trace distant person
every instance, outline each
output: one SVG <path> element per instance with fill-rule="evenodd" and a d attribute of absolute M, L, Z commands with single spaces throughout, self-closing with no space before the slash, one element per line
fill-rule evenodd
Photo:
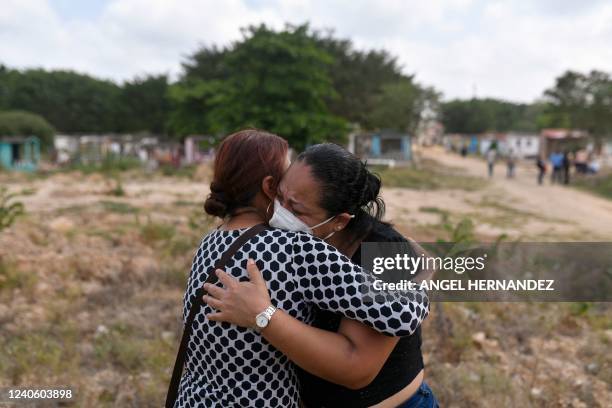
<path fill-rule="evenodd" d="M 541 185 L 543 184 L 543 179 L 546 172 L 546 165 L 545 161 L 542 156 L 538 156 L 537 160 L 536 165 L 538 169 L 538 184 Z"/>
<path fill-rule="evenodd" d="M 495 164 L 497 153 L 495 149 L 494 148 L 490 148 L 486 154 L 486 158 L 488 166 L 488 174 L 490 178 L 493 177 L 494 166 Z"/>
<path fill-rule="evenodd" d="M 563 166 L 563 162 L 564 158 L 563 154 L 559 152 L 552 152 L 549 158 L 552 167 L 551 182 L 553 184 L 557 182 L 561 183 L 561 178 Z"/>
<path fill-rule="evenodd" d="M 513 150 L 511 149 L 507 157 L 507 178 L 512 178 L 514 177 L 516 161 L 516 156 Z"/>
<path fill-rule="evenodd" d="M 587 167 L 587 173 L 590 174 L 594 174 L 598 173 L 601 167 L 601 166 L 598 160 L 594 157 L 592 157 Z"/>
<path fill-rule="evenodd" d="M 461 150 L 461 155 L 462 157 L 466 157 L 468 152 L 468 149 L 466 145 L 464 145 L 466 144 L 462 145 Z"/>
<path fill-rule="evenodd" d="M 563 169 L 563 183 L 567 185 L 568 183 L 569 185 L 570 177 L 570 168 L 571 162 L 570 153 L 566 150 L 563 155 L 562 167 Z"/>
<path fill-rule="evenodd" d="M 582 149 L 576 152 L 574 160 L 574 164 L 575 170 L 577 174 L 585 174 L 587 173 L 588 165 L 588 154 L 586 150 Z"/>

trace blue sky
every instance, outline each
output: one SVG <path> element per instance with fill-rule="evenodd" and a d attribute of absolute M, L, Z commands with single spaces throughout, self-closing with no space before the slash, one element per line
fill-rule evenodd
<path fill-rule="evenodd" d="M 180 73 L 180 61 L 201 44 L 226 44 L 240 37 L 239 27 L 263 22 L 279 29 L 286 22 L 297 24 L 309 21 L 314 28 L 335 30 L 337 36 L 352 39 L 358 49 L 385 48 L 397 57 L 406 73 L 415 74 L 418 81 L 442 91 L 445 98 L 487 96 L 517 101 L 532 101 L 554 83 L 554 78 L 567 69 L 586 71 L 593 69 L 612 71 L 612 2 L 603 0 L 582 1 L 574 0 L 504 1 L 488 0 L 438 0 L 418 1 L 396 0 L 223 0 L 2 0 L 0 11 L 0 62 L 12 67 L 35 67 L 71 69 L 118 81 L 149 73 L 167 73 L 174 77 Z"/>
<path fill-rule="evenodd" d="M 50 0 L 49 3 L 51 6 L 60 17 L 67 20 L 72 19 L 78 19 L 93 20 L 101 14 L 105 7 L 110 2 L 107 0 L 60 0 Z"/>

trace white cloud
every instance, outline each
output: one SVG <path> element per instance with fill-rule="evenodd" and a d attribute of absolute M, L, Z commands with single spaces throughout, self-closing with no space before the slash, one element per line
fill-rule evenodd
<path fill-rule="evenodd" d="M 417 79 L 442 91 L 448 97 L 470 97 L 476 85 L 477 96 L 490 96 L 523 101 L 533 100 L 566 69 L 586 70 L 595 69 L 612 70 L 612 5 L 604 1 L 594 1 L 578 7 L 579 2 L 547 0 L 540 2 L 465 0 L 413 1 L 398 0 L 376 1 L 356 0 L 316 1 L 298 0 L 229 0 L 221 2 L 213 0 L 110 0 L 95 17 L 78 19 L 61 15 L 45 0 L 3 0 L 0 9 L 0 61 L 10 66 L 22 67 L 69 68 L 116 80 L 128 79 L 136 75 L 160 72 L 179 73 L 181 60 L 201 44 L 226 45 L 242 36 L 238 28 L 263 22 L 280 29 L 285 22 L 298 23 L 309 21 L 314 28 L 334 28 L 338 36 L 351 38 L 358 47 L 387 49 L 397 56 L 407 73 L 416 73 Z"/>

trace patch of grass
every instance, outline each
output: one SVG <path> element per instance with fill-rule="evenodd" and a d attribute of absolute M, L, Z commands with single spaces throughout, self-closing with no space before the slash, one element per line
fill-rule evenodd
<path fill-rule="evenodd" d="M 20 271 L 14 263 L 4 260 L 0 258 L 0 291 L 9 290 L 20 289 L 27 292 L 32 290 L 35 286 L 38 280 L 36 275 L 30 272 Z"/>
<path fill-rule="evenodd" d="M 612 354 L 609 352 L 610 346 L 607 339 L 588 341 L 578 350 L 578 354 L 585 363 L 585 367 L 590 374 L 594 375 L 607 384 L 612 384 Z"/>
<path fill-rule="evenodd" d="M 216 221 L 215 218 L 205 214 L 203 210 L 199 209 L 195 209 L 189 214 L 188 219 L 188 225 L 191 230 L 196 231 L 200 233 L 210 230 Z"/>
<path fill-rule="evenodd" d="M 172 257 L 182 256 L 187 254 L 192 255 L 194 251 L 198 245 L 198 239 L 194 237 L 184 236 L 182 233 L 170 242 L 167 248 L 169 255 Z"/>
<path fill-rule="evenodd" d="M 195 173 L 196 167 L 195 165 L 190 165 L 177 167 L 169 165 L 164 165 L 159 168 L 161 173 L 165 176 L 172 177 L 187 178 L 192 179 Z"/>
<path fill-rule="evenodd" d="M 166 224 L 154 222 L 148 219 L 147 223 L 140 227 L 140 235 L 144 243 L 149 245 L 153 245 L 159 242 L 166 242 L 170 240 L 175 234 L 175 230 L 174 226 Z"/>
<path fill-rule="evenodd" d="M 173 288 L 178 288 L 184 290 L 187 283 L 187 279 L 189 276 L 189 272 L 191 268 L 191 262 L 177 262 L 173 263 L 169 262 L 166 262 L 164 267 L 163 267 L 159 276 L 160 283 L 169 286 Z"/>
<path fill-rule="evenodd" d="M 93 230 L 88 230 L 87 229 L 86 234 L 90 236 L 95 236 L 100 237 L 106 240 L 114 245 L 116 245 L 120 242 L 118 238 L 113 232 L 105 230 L 99 229 L 91 229 Z"/>
<path fill-rule="evenodd" d="M 30 240 L 35 244 L 39 246 L 43 246 L 44 247 L 49 245 L 49 240 L 47 236 L 42 232 L 40 230 L 32 229 L 33 230 L 28 230 L 27 235 Z"/>
<path fill-rule="evenodd" d="M 114 184 L 114 185 L 108 193 L 108 194 L 113 196 L 122 197 L 126 195 L 124 190 L 123 187 L 121 176 L 118 172 L 119 171 L 113 171 L 111 178 L 112 177 Z"/>
<path fill-rule="evenodd" d="M 25 213 L 23 202 L 13 200 L 18 196 L 25 194 L 23 193 L 8 193 L 8 189 L 2 185 L 0 188 L 0 231 L 11 226 L 17 217 Z"/>
<path fill-rule="evenodd" d="M 172 205 L 176 206 L 185 207 L 195 207 L 199 204 L 198 202 L 183 200 L 177 200 L 172 203 Z"/>
<path fill-rule="evenodd" d="M 124 325 L 116 325 L 103 333 L 98 333 L 94 340 L 94 355 L 98 361 L 105 364 L 108 363 L 125 371 L 133 373 L 145 370 L 150 370 L 162 373 L 168 367 L 168 362 L 172 360 L 172 355 L 174 352 L 174 345 L 169 344 L 160 338 L 144 338 L 133 329 Z"/>
<path fill-rule="evenodd" d="M 77 205 L 72 205 L 60 208 L 59 207 L 56 211 L 55 209 L 55 214 L 60 215 L 74 215 L 84 213 L 91 209 L 91 206 L 88 204 L 79 204 Z"/>
<path fill-rule="evenodd" d="M 599 175 L 590 175 L 582 177 L 577 177 L 574 181 L 574 185 L 584 190 L 589 191 L 606 198 L 612 199 L 612 172 Z"/>
<path fill-rule="evenodd" d="M 139 212 L 139 209 L 127 203 L 118 202 L 114 201 L 100 201 L 100 203 L 104 208 L 107 211 L 115 213 L 124 214 L 131 214 Z"/>
<path fill-rule="evenodd" d="M 531 211 L 516 208 L 498 200 L 497 198 L 488 197 L 484 197 L 479 201 L 465 200 L 474 207 L 493 211 L 475 211 L 468 214 L 479 222 L 481 222 L 502 228 L 513 227 L 519 228 L 529 221 L 538 221 L 559 224 L 570 223 L 573 221 L 564 220 L 539 214 Z"/>
<path fill-rule="evenodd" d="M 462 174 L 458 170 L 449 168 L 432 162 L 425 162 L 419 166 L 414 165 L 408 166 L 391 168 L 374 166 L 373 171 L 380 175 L 384 187 L 396 187 L 423 190 L 452 189 L 471 191 L 482 189 L 488 181 L 482 179 Z"/>
<path fill-rule="evenodd" d="M 513 406 L 528 407 L 533 405 L 529 403 L 529 399 L 525 391 L 517 387 L 513 387 L 511 379 L 503 371 L 500 367 L 486 362 L 470 362 L 452 366 L 430 367 L 427 375 L 438 400 L 442 406 L 471 407 L 494 406 L 500 406 L 504 407 Z"/>
<path fill-rule="evenodd" d="M 4 373 L 16 384 L 20 383 L 23 378 L 28 378 L 34 374 L 40 378 L 61 374 L 74 366 L 76 357 L 72 345 L 66 345 L 66 338 L 59 339 L 47 332 L 28 332 L 24 334 L 16 335 L 5 338 L 0 338 L 0 347 L 3 351 L 0 355 L 0 372 Z"/>
<path fill-rule="evenodd" d="M 581 315 L 588 323 L 590 327 L 596 330 L 612 330 L 612 305 L 604 302 L 599 303 L 597 302 L 586 302 L 586 306 L 570 306 L 570 310 L 572 313 L 577 309 L 586 309 L 584 313 Z"/>
<path fill-rule="evenodd" d="M 64 168 L 63 171 L 79 171 L 85 174 L 101 173 L 110 175 L 115 172 L 121 172 L 130 170 L 142 167 L 142 165 L 139 159 L 134 157 L 125 157 L 114 155 L 108 155 L 100 161 L 95 163 L 76 163 Z"/>
<path fill-rule="evenodd" d="M 430 207 L 424 206 L 426 207 L 419 207 L 419 211 L 427 213 L 431 213 L 440 215 L 441 219 L 445 220 L 449 217 L 450 213 L 448 211 L 441 209 L 437 207 Z"/>
<path fill-rule="evenodd" d="M 101 362 L 109 363 L 122 369 L 128 371 L 139 371 L 143 366 L 145 361 L 142 351 L 143 340 L 138 338 L 129 330 L 119 327 L 112 329 L 108 332 L 97 336 L 94 341 L 94 353 L 96 358 Z"/>

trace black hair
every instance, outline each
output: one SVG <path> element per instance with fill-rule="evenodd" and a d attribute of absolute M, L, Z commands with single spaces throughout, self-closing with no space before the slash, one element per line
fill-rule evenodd
<path fill-rule="evenodd" d="M 326 210 L 328 218 L 341 213 L 346 213 L 355 215 L 346 226 L 346 231 L 356 240 L 363 239 L 372 229 L 377 222 L 381 222 L 385 212 L 385 203 L 379 195 L 381 186 L 381 178 L 369 170 L 364 162 L 341 146 L 331 143 L 316 144 L 309 147 L 297 157 L 297 161 L 302 162 L 309 166 L 313 176 L 320 185 L 320 206 Z"/>

